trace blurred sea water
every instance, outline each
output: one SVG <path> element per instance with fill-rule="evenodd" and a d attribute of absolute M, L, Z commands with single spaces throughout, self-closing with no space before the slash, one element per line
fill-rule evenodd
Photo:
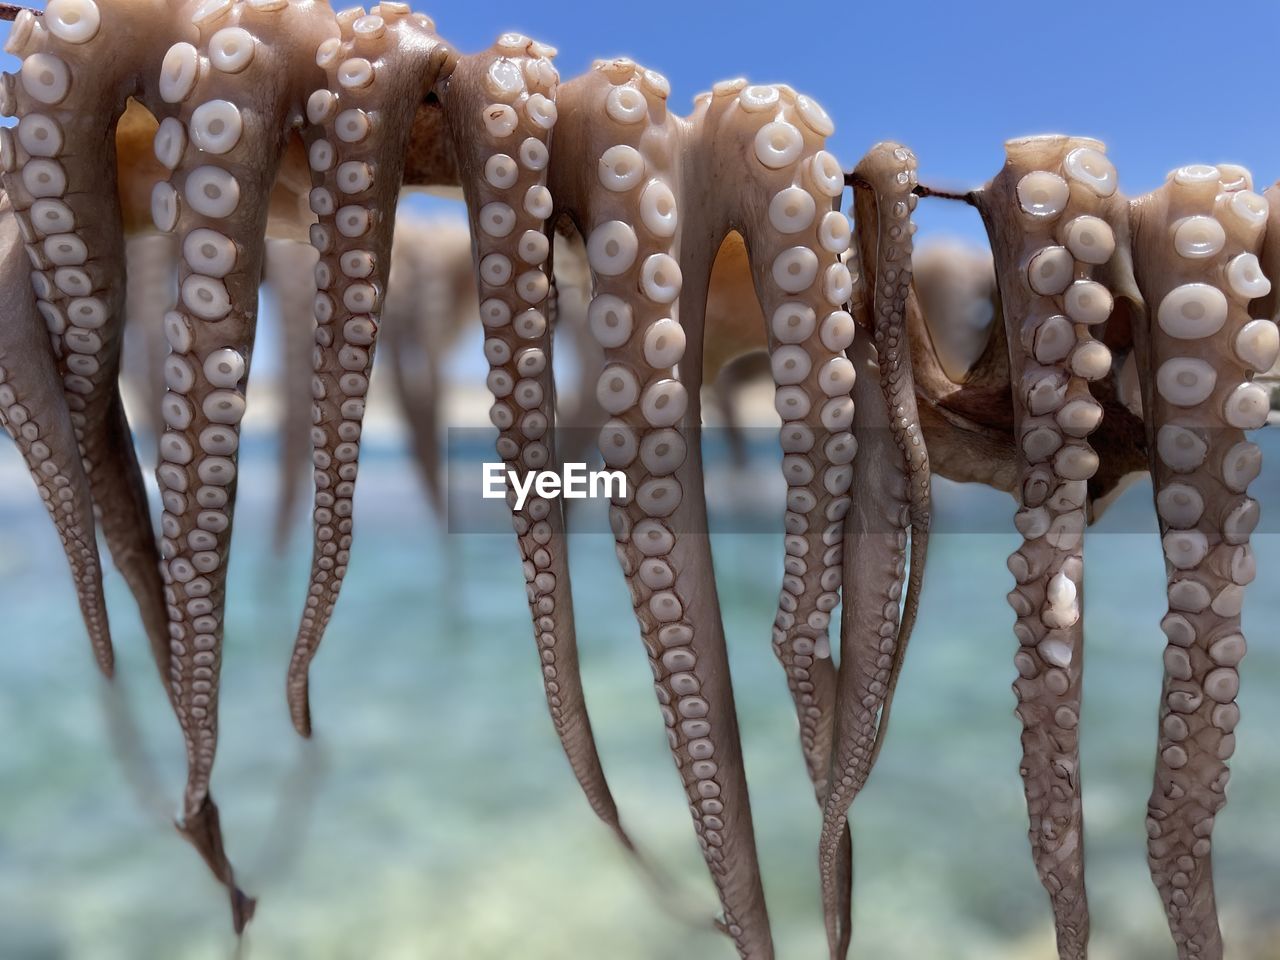
<path fill-rule="evenodd" d="M 253 958 L 616 958 L 626 960 L 733 956 L 727 940 L 670 917 L 582 800 L 547 718 L 512 535 L 447 535 L 430 515 L 396 436 L 367 440 L 357 497 L 355 545 L 343 596 L 313 670 L 314 743 L 295 737 L 284 704 L 284 673 L 310 564 L 306 530 L 283 559 L 270 550 L 274 466 L 270 439 L 246 438 L 230 574 L 219 752 L 213 786 L 240 881 L 261 903 L 238 955 Z M 10 444 L 0 449 L 0 821 L 0 957 L 18 960 L 190 960 L 236 956 L 224 898 L 198 858 L 169 828 L 184 777 L 182 744 L 120 577 L 107 584 L 119 667 L 112 691 L 97 677 L 54 532 Z M 855 957 L 1001 959 L 1053 956 L 1049 909 L 1029 859 L 1012 692 L 1014 641 L 1005 558 L 1018 545 L 1008 496 L 935 479 L 939 529 L 932 546 L 924 601 L 880 763 L 855 807 Z M 1175 955 L 1146 869 L 1143 818 L 1151 782 L 1161 670 L 1164 571 L 1146 482 L 1129 489 L 1086 539 L 1087 655 L 1081 750 L 1095 959 L 1157 960 Z M 794 716 L 769 631 L 781 575 L 781 533 L 723 533 L 712 538 L 765 883 L 780 958 L 825 956 L 816 864 L 818 818 L 799 753 Z M 607 773 L 629 829 L 669 878 L 666 891 L 707 917 L 714 905 L 654 700 L 649 673 L 609 536 L 589 532 L 572 538 L 572 578 L 587 697 Z M 1246 601 L 1241 723 L 1229 797 L 1213 838 L 1218 900 L 1231 958 L 1280 958 L 1280 636 L 1280 538 L 1270 531 L 1254 537 L 1260 574 Z M 776 448 L 755 450 L 751 471 L 737 476 L 709 455 L 708 488 L 714 503 L 744 496 L 780 513 Z M 1263 430 L 1265 469 L 1253 488 L 1266 513 L 1280 500 L 1280 436 Z"/>

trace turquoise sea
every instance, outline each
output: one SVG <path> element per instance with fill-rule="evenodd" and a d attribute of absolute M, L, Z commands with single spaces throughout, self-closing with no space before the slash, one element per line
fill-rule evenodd
<path fill-rule="evenodd" d="M 272 441 L 259 435 L 246 441 L 231 573 L 219 754 L 214 783 L 231 854 L 245 887 L 260 898 L 258 916 L 237 948 L 222 895 L 195 854 L 169 827 L 183 779 L 181 742 L 118 575 L 108 583 L 119 668 L 114 690 L 97 678 L 54 532 L 9 443 L 0 450 L 0 956 L 17 960 L 196 958 L 468 958 L 731 958 L 729 942 L 668 915 L 580 798 L 546 716 L 515 546 L 509 534 L 446 535 L 430 516 L 397 436 L 366 443 L 352 562 L 341 603 L 314 668 L 315 743 L 294 736 L 284 704 L 284 673 L 310 556 L 300 539 L 284 559 L 271 553 Z M 857 958 L 1047 958 L 1054 955 L 1047 900 L 1031 868 L 1018 762 L 1006 556 L 1018 543 L 1005 495 L 935 480 L 940 529 L 933 543 L 924 603 L 880 763 L 855 809 Z M 1128 491 L 1086 541 L 1088 658 L 1082 740 L 1089 879 L 1097 960 L 1153 960 L 1175 956 L 1146 868 L 1143 820 L 1150 783 L 1161 675 L 1163 567 L 1146 483 Z M 728 533 L 713 541 L 764 874 L 780 958 L 825 957 L 815 855 L 818 819 L 799 753 L 794 715 L 768 632 L 781 572 L 781 534 Z M 608 775 L 630 830 L 671 877 L 670 889 L 698 914 L 714 904 L 667 748 L 645 661 L 609 537 L 588 532 L 572 542 L 573 582 L 587 696 Z M 1228 806 L 1215 832 L 1216 887 L 1231 958 L 1280 958 L 1280 590 L 1280 536 L 1256 536 L 1259 578 L 1248 594 L 1241 725 Z M 709 470 L 713 501 L 752 496 L 764 511 L 781 510 L 776 449 L 762 448 L 745 477 Z M 1266 511 L 1280 500 L 1280 435 L 1263 430 L 1268 465 L 1254 488 Z"/>

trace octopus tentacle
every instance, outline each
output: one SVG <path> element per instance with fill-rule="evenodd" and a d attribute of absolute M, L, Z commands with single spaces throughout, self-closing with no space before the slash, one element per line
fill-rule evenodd
<path fill-rule="evenodd" d="M 1020 477 L 1016 525 L 1025 542 L 1007 563 L 1017 582 L 1008 599 L 1018 618 L 1014 630 L 1021 645 L 1014 658 L 1019 675 L 1013 686 L 1024 728 L 1022 772 L 1031 824 L 1029 836 L 1037 869 L 1052 902 L 1060 957 L 1073 960 L 1086 956 L 1089 919 L 1084 883 L 1084 844 L 1078 745 L 1084 645 L 1083 614 L 1083 537 L 1088 480 L 1098 469 L 1098 457 L 1086 439 L 1102 419 L 1102 407 L 1090 394 L 1088 383 L 1111 374 L 1111 352 L 1089 332 L 1111 316 L 1112 293 L 1092 277 L 1095 267 L 1110 263 L 1117 248 L 1114 224 L 1124 226 L 1123 203 L 1116 195 L 1115 171 L 1095 141 L 1048 136 L 1008 142 L 1006 168 L 976 196 L 995 252 L 1009 350 Z"/>
<path fill-rule="evenodd" d="M 312 366 L 310 346 L 313 342 L 316 252 L 309 244 L 288 240 L 268 240 L 266 248 L 264 283 L 275 299 L 281 350 L 281 409 L 278 433 L 278 479 L 275 522 L 273 528 L 273 546 L 277 555 L 283 555 L 290 541 L 310 447 L 310 384 Z"/>
<path fill-rule="evenodd" d="M 927 450 L 920 432 L 911 363 L 911 351 L 906 329 L 906 301 L 911 284 L 914 224 L 909 217 L 918 200 L 912 190 L 916 183 L 916 159 L 908 148 L 892 142 L 877 144 L 859 163 L 853 174 L 859 230 L 859 253 L 870 298 L 871 320 L 880 368 L 880 381 L 891 416 L 890 427 L 895 442 L 903 452 L 911 478 L 912 522 L 927 534 L 930 510 L 929 463 Z"/>
<path fill-rule="evenodd" d="M 390 263 L 395 211 L 414 112 L 452 54 L 433 33 L 430 21 L 391 9 L 388 13 L 337 17 L 343 36 L 321 42 L 315 62 L 325 71 L 326 82 L 308 98 L 306 142 L 315 186 L 309 200 L 320 221 L 311 230 L 311 242 L 318 252 L 312 422 L 315 472 L 314 547 L 308 593 L 288 673 L 288 699 L 292 723 L 303 737 L 311 734 L 307 673 L 336 603 L 346 569 L 352 537 L 352 508 L 365 403 Z"/>
<path fill-rule="evenodd" d="M 490 51 L 462 59 L 450 80 L 444 101 L 471 219 L 490 390 L 494 399 L 489 418 L 499 432 L 497 450 L 507 469 L 520 479 L 557 461 L 554 431 L 555 401 L 551 359 L 552 333 L 545 311 L 549 291 L 550 241 L 546 225 L 554 210 L 547 186 L 550 134 L 558 119 L 557 96 L 558 75 L 549 58 L 552 49 L 515 34 L 503 36 Z M 599 758 L 582 689 L 578 660 L 562 502 L 529 492 L 526 503 L 517 503 L 514 490 L 508 497 L 521 556 L 548 707 L 566 757 L 593 811 L 618 837 L 626 849 L 635 849 L 622 825 Z"/>
<path fill-rule="evenodd" d="M 174 238 L 168 234 L 148 233 L 127 238 L 126 244 L 127 275 L 125 317 L 126 329 L 122 372 L 133 381 L 142 401 L 135 423 L 141 432 L 148 434 L 153 443 L 160 433 L 159 417 L 164 391 L 163 363 L 168 351 L 163 330 L 163 318 L 168 306 L 173 302 L 178 251 Z"/>
<path fill-rule="evenodd" d="M 114 658 L 102 584 L 102 570 L 95 537 L 91 492 L 82 465 L 60 379 L 50 350 L 46 325 L 28 291 L 18 219 L 6 194 L 0 194 L 0 264 L 4 264 L 0 285 L 0 417 L 0 423 L 15 441 L 59 534 L 77 593 L 77 598 L 99 668 L 109 677 L 113 674 Z"/>
<path fill-rule="evenodd" d="M 874 383 L 855 388 L 854 412 L 860 456 L 854 460 L 854 484 L 860 500 L 846 521 L 846 536 L 856 537 L 856 544 L 846 544 L 843 579 L 842 661 L 838 677 L 836 735 L 830 761 L 832 788 L 825 799 L 819 858 L 828 941 L 833 957 L 845 956 L 850 933 L 848 907 L 843 901 L 839 866 L 841 836 L 848 828 L 848 810 L 869 776 L 883 743 L 894 693 L 917 610 L 926 554 L 930 507 L 928 459 L 919 425 L 906 331 L 907 300 L 910 292 L 915 172 L 915 156 L 895 143 L 876 145 L 853 172 L 859 244 L 850 259 L 867 265 L 853 305 L 860 322 L 871 328 L 875 347 L 863 342 L 854 360 L 874 375 Z M 911 565 L 904 610 L 902 605 L 907 534 L 911 533 Z M 859 412 L 863 402 L 872 404 L 872 410 Z"/>
<path fill-rule="evenodd" d="M 132 238 L 127 242 L 126 336 L 131 325 L 139 339 L 135 345 L 143 353 L 136 366 L 142 377 L 140 395 L 142 400 L 141 429 L 151 440 L 153 455 L 163 430 L 161 415 L 165 390 L 164 363 L 169 351 L 164 332 L 164 318 L 173 302 L 176 289 L 176 267 L 179 251 L 174 237 L 167 234 L 150 233 Z M 170 653 L 166 618 L 163 631 L 148 630 L 149 645 L 160 677 L 167 691 Z M 128 352 L 136 343 L 126 341 L 124 363 L 129 364 Z M 154 466 L 157 460 L 152 458 L 150 465 Z"/>
<path fill-rule="evenodd" d="M 1167 637 L 1155 778 L 1148 809 L 1148 860 L 1181 958 L 1222 958 L 1223 952 L 1212 882 L 1211 833 L 1223 805 L 1239 710 L 1235 702 L 1245 642 L 1239 626 L 1244 587 L 1255 578 L 1255 560 L 1248 541 L 1259 517 L 1258 503 L 1247 495 L 1247 486 L 1260 470 L 1261 452 L 1243 433 L 1264 425 L 1270 404 L 1267 391 L 1250 377 L 1271 368 L 1280 346 L 1275 324 L 1268 318 L 1251 319 L 1250 303 L 1271 291 L 1256 257 L 1269 216 L 1267 200 L 1251 191 L 1247 174 L 1197 164 L 1175 170 L 1162 188 L 1133 202 L 1135 276 L 1152 315 L 1139 346 L 1146 360 L 1138 363 L 1151 442 L 1151 468 L 1167 570 L 1169 611 L 1161 625 Z"/>
<path fill-rule="evenodd" d="M 853 317 L 844 309 L 851 295 L 851 278 L 840 258 L 852 242 L 849 220 L 836 207 L 843 192 L 843 174 L 823 146 L 834 128 L 820 105 L 783 87 L 746 86 L 733 97 L 713 98 L 704 121 L 704 134 L 712 145 L 724 144 L 720 161 L 740 164 L 750 173 L 725 202 L 730 217 L 742 224 L 757 295 L 767 323 L 776 408 L 781 418 L 782 469 L 787 482 L 784 575 L 773 632 L 773 649 L 784 667 L 800 723 L 801 744 L 819 804 L 827 794 L 835 699 L 835 673 L 828 636 L 831 612 L 839 602 L 843 532 L 856 443 L 850 430 L 854 368 L 843 352 L 852 339 Z"/>
<path fill-rule="evenodd" d="M 392 380 L 396 396 L 409 436 L 410 449 L 426 498 L 437 518 L 443 520 L 447 506 L 439 447 L 441 441 L 440 406 L 443 400 L 439 359 L 428 342 L 431 338 L 427 331 L 427 325 L 444 317 L 439 300 L 427 299 L 420 307 L 426 315 L 419 324 L 417 304 L 412 312 L 385 310 L 382 335 L 390 361 Z M 396 291 L 396 275 L 393 271 L 387 297 Z"/>
<path fill-rule="evenodd" d="M 442 356 L 456 332 L 462 307 L 454 301 L 449 261 L 430 255 L 428 244 L 440 241 L 439 232 L 417 224 L 409 231 L 402 221 L 395 234 L 389 283 L 383 311 L 383 337 L 390 362 L 393 385 L 408 430 L 411 453 L 427 499 L 440 523 L 445 520 L 446 494 L 440 453 L 441 435 L 441 407 L 444 399 L 441 366 Z M 465 260 L 468 277 L 471 271 L 470 249 Z"/>
<path fill-rule="evenodd" d="M 846 518 L 842 561 L 843 597 L 841 631 L 842 642 L 831 771 L 832 787 L 825 800 L 819 854 L 824 913 L 832 956 L 845 956 L 849 935 L 849 915 L 840 867 L 842 837 L 847 834 L 847 811 L 868 778 L 874 761 L 877 710 L 882 710 L 900 637 L 900 605 L 904 576 L 910 500 L 908 470 L 902 450 L 892 435 L 871 335 L 859 324 L 849 351 L 857 374 L 853 389 L 854 430 L 860 447 L 854 465 L 854 489 L 859 491 Z"/>
<path fill-rule="evenodd" d="M 888 409 L 893 439 L 903 454 L 910 477 L 910 563 L 902 615 L 870 761 L 873 765 L 882 747 L 905 654 L 917 618 L 927 556 L 931 511 L 930 468 L 917 405 L 909 337 L 907 331 L 908 298 L 911 290 L 914 223 L 909 218 L 918 200 L 913 191 L 917 181 L 915 156 L 906 147 L 890 142 L 876 145 L 858 165 L 852 175 L 860 252 L 870 304 L 881 388 Z"/>
<path fill-rule="evenodd" d="M 229 4 L 200 4 L 188 12 L 199 45 L 182 41 L 170 46 L 160 70 L 159 95 L 170 111 L 156 133 L 156 153 L 172 172 L 169 180 L 157 183 L 151 199 L 155 227 L 181 237 L 180 301 L 164 320 L 172 352 L 165 365 L 167 391 L 162 407 L 167 430 L 161 439 L 157 474 L 163 505 L 161 550 L 170 621 L 169 687 L 187 746 L 188 772 L 180 828 L 229 891 L 234 926 L 239 932 L 253 914 L 254 902 L 235 887 L 234 874 L 222 845 L 217 808 L 208 791 L 217 738 L 217 708 L 228 550 L 234 510 L 239 439 L 262 270 L 268 198 L 289 122 L 296 122 L 301 106 L 301 90 L 279 88 L 278 77 L 289 76 L 297 84 L 310 74 L 297 46 L 281 47 L 259 41 L 249 27 L 313 38 L 318 26 L 301 8 L 274 5 L 234 8 Z"/>
<path fill-rule="evenodd" d="M 748 438 L 742 421 L 741 402 L 741 393 L 746 386 L 758 377 L 770 371 L 768 354 L 756 352 L 740 355 L 722 367 L 712 384 L 716 407 L 720 414 L 730 461 L 735 468 L 741 469 L 747 467 L 749 459 Z"/>
<path fill-rule="evenodd" d="M 1280 355 L 1267 272 L 1280 271 L 1280 221 L 1240 167 L 1181 167 L 1157 193 L 1126 204 L 1099 143 L 1055 137 L 1013 141 L 1003 172 L 965 200 L 981 209 L 999 259 L 1002 318 L 960 377 L 954 349 L 940 359 L 913 296 L 910 213 L 920 188 L 906 148 L 881 143 L 847 179 L 824 148 L 833 125 L 819 106 L 784 86 L 719 83 L 687 120 L 667 112 L 667 80 L 620 58 L 559 89 L 550 49 L 513 33 L 459 67 L 428 19 L 395 2 L 337 12 L 304 0 L 50 0 L 46 14 L 17 13 L 8 47 L 24 58 L 20 77 L 0 76 L 0 111 L 21 121 L 0 131 L 1 304 L 11 315 L 0 328 L 0 423 L 14 436 L 61 535 L 100 668 L 113 667 L 94 522 L 134 591 L 187 745 L 188 771 L 180 828 L 227 887 L 238 931 L 255 907 L 236 887 L 209 787 L 217 735 L 218 677 L 239 438 L 268 217 L 298 236 L 298 198 L 311 199 L 317 286 L 301 325 L 313 334 L 314 561 L 287 685 L 294 726 L 310 733 L 307 674 L 346 573 L 366 393 L 391 260 L 393 209 L 402 182 L 464 187 L 471 215 L 499 452 L 524 492 L 510 496 L 548 704 L 565 752 L 591 806 L 640 863 L 604 777 L 579 678 L 563 507 L 525 483 L 571 450 L 552 436 L 557 408 L 551 362 L 557 303 L 549 230 L 563 218 L 584 233 L 594 289 L 584 372 L 608 421 L 599 445 L 628 485 L 613 492 L 610 519 L 682 786 L 738 954 L 758 960 L 774 956 L 712 563 L 699 439 L 701 383 L 766 333 L 788 483 L 783 587 L 772 633 L 799 719 L 801 746 L 823 819 L 819 853 L 828 953 L 839 960 L 849 951 L 852 853 L 848 811 L 881 751 L 922 587 L 930 524 L 928 433 L 938 471 L 1014 492 L 1024 544 L 1011 558 L 1024 779 L 1036 866 L 1053 905 L 1060 957 L 1084 960 L 1088 936 L 1077 732 L 1081 708 L 1083 531 L 1135 466 L 1151 468 L 1167 567 L 1169 607 L 1155 784 L 1148 806 L 1149 862 L 1181 957 L 1223 957 L 1212 884 L 1211 831 L 1223 803 L 1237 720 L 1243 589 L 1257 575 L 1249 541 L 1259 510 L 1248 494 L 1261 454 L 1243 435 L 1267 419 L 1268 394 L 1251 378 Z M 163 538 L 157 548 L 118 385 L 126 230 L 138 225 L 133 197 L 154 171 L 136 147 L 158 114 L 154 160 L 173 175 L 151 193 L 153 218 L 182 257 L 178 308 L 166 313 L 160 478 Z M 430 385 L 397 366 L 429 488 L 435 491 L 435 390 L 443 340 L 434 329 L 404 327 L 428 358 Z M 852 182 L 867 284 L 855 292 L 842 190 Z M 839 672 L 830 657 L 830 612 L 844 595 Z M 31 264 L 32 299 L 14 255 L 21 241 Z"/>
<path fill-rule="evenodd" d="M 954 240 L 935 240 L 912 250 L 912 287 L 923 315 L 924 328 L 918 332 L 908 327 L 914 368 L 925 350 L 929 354 L 928 361 L 948 379 L 960 383 L 980 359 L 994 330 L 1000 310 L 992 257 L 989 249 Z"/>
<path fill-rule="evenodd" d="M 122 62 L 104 78 L 97 70 L 105 47 L 117 10 L 100 11 L 92 0 L 85 0 L 75 25 L 56 15 L 46 20 L 25 12 L 15 21 L 6 48 L 23 59 L 19 80 L 6 76 L 3 112 L 19 118 L 18 126 L 5 133 L 4 180 L 22 228 L 39 312 L 47 325 L 73 428 L 108 547 L 138 603 L 148 635 L 158 655 L 165 642 L 165 610 L 148 505 L 118 388 L 125 290 L 121 215 L 115 189 L 114 125 L 123 111 L 129 63 Z"/>
<path fill-rule="evenodd" d="M 836 700 L 836 673 L 829 648 L 830 613 L 840 601 L 844 528 L 857 445 L 852 433 L 854 366 L 844 353 L 853 339 L 854 321 L 846 309 L 852 296 L 852 278 L 841 258 L 851 247 L 849 219 L 837 209 L 844 185 L 843 172 L 823 146 L 835 128 L 820 105 L 784 86 L 734 84 L 715 90 L 700 121 L 710 165 L 738 166 L 749 173 L 732 189 L 716 197 L 720 216 L 741 226 L 759 304 L 765 318 L 783 455 L 783 473 L 787 483 L 784 574 L 772 636 L 774 651 L 784 668 L 799 722 L 802 749 L 819 806 L 828 797 Z M 852 855 L 847 824 L 834 832 L 831 893 L 848 917 Z M 827 917 L 832 950 L 842 955 L 848 948 L 849 925 L 836 929 L 834 907 Z"/>
<path fill-rule="evenodd" d="M 1007 352 L 1003 323 L 994 323 L 986 348 L 971 372 L 958 382 L 951 380 L 933 341 L 921 302 L 912 291 L 907 298 L 907 329 L 913 345 L 913 371 L 917 387 L 918 408 L 930 446 L 933 473 L 960 482 L 978 482 L 1009 493 L 1015 489 L 1018 481 L 1012 432 L 1013 410 L 1007 367 Z M 986 363 L 988 353 L 999 360 L 1005 370 Z"/>
<path fill-rule="evenodd" d="M 604 364 L 603 349 L 590 332 L 588 317 L 591 281 L 584 243 L 576 233 L 570 238 L 558 230 L 552 241 L 555 272 L 549 297 L 549 316 L 561 347 L 568 342 L 577 361 L 578 375 L 568 392 L 558 395 L 558 421 L 561 425 L 561 455 L 567 461 L 589 461 L 598 447 L 595 430 L 608 419 L 596 395 L 597 377 Z M 567 510 L 570 517 L 576 505 L 569 504 Z"/>
<path fill-rule="evenodd" d="M 704 575 L 711 565 L 697 428 L 705 295 L 717 238 L 696 233 L 708 221 L 691 209 L 708 194 L 687 178 L 707 179 L 704 171 L 688 166 L 689 157 L 707 157 L 697 131 L 666 109 L 666 79 L 625 59 L 597 62 L 592 72 L 562 87 L 557 144 L 569 146 L 552 157 L 552 187 L 557 202 L 584 233 L 595 295 L 588 312 L 589 328 L 606 355 L 595 394 L 609 417 L 599 442 L 607 465 L 625 472 L 626 493 L 614 496 L 609 518 L 651 668 L 670 746 L 689 803 L 698 839 L 723 907 L 723 926 L 744 958 L 774 956 L 759 873 L 725 645 L 714 583 Z M 574 155 L 591 158 L 588 164 L 573 163 Z"/>

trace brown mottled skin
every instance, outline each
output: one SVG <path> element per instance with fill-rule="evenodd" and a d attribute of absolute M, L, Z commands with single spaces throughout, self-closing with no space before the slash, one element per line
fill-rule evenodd
<path fill-rule="evenodd" d="M 395 205 L 402 187 L 461 190 L 468 204 L 498 453 L 516 471 L 555 463 L 551 232 L 562 221 L 583 235 L 595 293 L 587 324 L 600 349 L 601 453 L 631 481 L 609 513 L 675 763 L 724 912 L 720 925 L 744 959 L 774 956 L 707 532 L 700 445 L 700 385 L 763 348 L 776 381 L 787 492 L 782 586 L 771 639 L 795 703 L 804 760 L 824 819 L 819 858 L 830 956 L 844 958 L 851 940 L 849 806 L 874 767 L 921 588 L 931 472 L 1015 492 L 1025 547 L 1012 558 L 1024 772 L 1036 862 L 1053 904 L 1062 958 L 1084 957 L 1087 935 L 1075 725 L 1079 705 L 1081 532 L 1126 475 L 1152 469 L 1170 576 L 1160 750 L 1148 821 L 1150 862 L 1181 956 L 1221 960 L 1208 848 L 1235 740 L 1239 602 L 1255 571 L 1247 540 L 1258 512 L 1243 490 L 1257 470 L 1257 451 L 1238 437 L 1266 414 L 1248 375 L 1274 363 L 1278 340 L 1269 320 L 1246 323 L 1265 282 L 1247 251 L 1280 258 L 1263 240 L 1269 212 L 1238 168 L 1203 168 L 1127 206 L 1090 143 L 1057 138 L 1011 142 L 1009 166 L 987 187 L 966 197 L 983 211 L 992 239 L 1000 295 L 987 343 L 964 368 L 932 342 L 945 310 L 925 318 L 911 282 L 915 159 L 897 144 L 879 144 L 849 177 L 822 147 L 834 126 L 819 106 L 787 87 L 721 83 L 684 118 L 668 110 L 666 80 L 621 58 L 561 85 L 547 46 L 507 33 L 490 50 L 460 58 L 422 16 L 397 3 L 336 13 L 316 0 L 179 3 L 149 0 L 52 0 L 45 15 L 19 14 L 9 41 L 25 70 L 0 82 L 0 108 L 21 124 L 0 131 L 6 199 L 0 217 L 6 264 L 0 296 L 12 317 L 0 339 L 0 406 L 62 535 L 96 656 L 108 674 L 112 665 L 90 509 L 137 600 L 187 746 L 188 776 L 180 828 L 227 888 L 237 932 L 255 908 L 235 884 L 209 787 L 217 736 L 218 681 L 238 442 L 267 236 L 317 248 L 311 428 L 315 482 L 313 569 L 286 684 L 293 723 L 304 736 L 312 730 L 307 677 L 347 569 L 365 397 L 389 274 Z M 592 809 L 633 853 L 592 736 L 578 665 L 562 504 L 536 497 L 513 511 L 542 678 L 554 728 Z M 123 309 L 124 237 L 152 227 L 180 241 L 179 302 L 163 319 L 169 345 L 158 478 L 164 510 L 157 543 L 116 383 Z M 1222 333 L 1170 334 L 1162 300 L 1191 277 L 1229 288 Z M 1114 308 L 1087 320 L 1062 318 L 1066 284 L 1093 274 L 1114 296 Z M 1169 238 L 1187 214 L 1225 218 L 1224 242 L 1198 260 Z M 1079 252 L 1104 234 L 1065 232 L 1082 210 L 1105 221 L 1115 251 L 1094 261 Z M 1026 255 L 1058 246 L 1047 290 L 1033 290 Z M 1142 405 L 1126 404 L 1118 372 L 1134 356 Z M 830 614 L 843 595 L 839 666 L 831 657 Z M 1024 196 L 1021 178 L 1037 170 L 1055 178 Z M 858 237 L 840 211 L 852 184 Z"/>

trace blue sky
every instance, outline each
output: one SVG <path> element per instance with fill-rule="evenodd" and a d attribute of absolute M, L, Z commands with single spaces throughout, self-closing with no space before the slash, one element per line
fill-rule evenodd
<path fill-rule="evenodd" d="M 1275 105 L 1280 88 L 1269 43 L 1280 34 L 1280 3 L 1255 0 L 1232 2 L 1109 2 L 1046 4 L 1010 0 L 901 2 L 842 0 L 731 4 L 665 0 L 589 4 L 488 0 L 473 4 L 441 4 L 433 13 L 441 33 L 465 52 L 480 49 L 504 29 L 517 29 L 560 48 L 557 65 L 566 78 L 587 69 L 593 58 L 625 54 L 668 75 L 673 87 L 672 106 L 685 111 L 693 95 L 720 79 L 744 74 L 756 81 L 783 81 L 819 99 L 837 123 L 832 148 L 847 169 L 876 141 L 896 138 L 916 151 L 924 183 L 972 187 L 998 172 L 1006 138 L 1032 133 L 1063 132 L 1102 138 L 1119 170 L 1121 189 L 1132 195 L 1156 187 L 1170 169 L 1185 163 L 1229 161 L 1248 165 L 1260 186 L 1280 177 L 1280 132 Z M 936 200 L 920 206 L 921 236 L 940 230 L 980 238 L 976 213 Z"/>
<path fill-rule="evenodd" d="M 1005 138 L 1031 133 L 1068 132 L 1098 137 L 1107 143 L 1125 193 L 1138 194 L 1159 184 L 1167 170 L 1187 162 L 1228 160 L 1250 166 L 1260 186 L 1280 176 L 1280 125 L 1274 121 L 1277 84 L 1269 42 L 1280 33 L 1280 3 L 1259 1 L 1036 4 L 1006 0 L 967 3 L 924 0 L 911 4 L 852 0 L 709 3 L 697 0 L 591 3 L 501 0 L 441 3 L 413 5 L 435 16 L 440 32 L 464 52 L 484 48 L 503 30 L 514 29 L 559 47 L 558 68 L 566 78 L 587 69 L 595 57 L 626 54 L 666 74 L 673 85 L 673 107 L 686 110 L 693 95 L 721 79 L 743 74 L 757 81 L 784 81 L 818 99 L 837 122 L 832 148 L 847 169 L 876 140 L 898 139 L 916 150 L 924 183 L 975 186 L 998 170 Z M 948 231 L 980 239 L 981 227 L 972 211 L 937 201 L 920 206 L 921 235 Z M 1 56 L 5 70 L 17 66 L 12 57 Z"/>
<path fill-rule="evenodd" d="M 710 3 L 705 0 L 619 0 L 593 4 L 548 0 L 441 1 L 413 6 L 435 17 L 440 33 L 464 53 L 483 49 L 505 30 L 517 30 L 559 47 L 557 65 L 563 78 L 579 74 L 596 58 L 627 54 L 671 80 L 673 109 L 687 112 L 693 96 L 720 79 L 743 75 L 757 82 L 784 81 L 821 102 L 837 124 L 830 146 L 847 170 L 877 140 L 896 139 L 916 151 L 924 184 L 963 188 L 978 185 L 999 170 L 1006 138 L 1055 131 L 1105 140 L 1125 193 L 1135 195 L 1157 186 L 1169 170 L 1184 163 L 1229 161 L 1249 166 L 1260 189 L 1280 178 L 1280 124 L 1276 120 L 1277 80 L 1270 42 L 1280 34 L 1280 4 L 1276 0 L 1101 2 L 1072 5 L 993 0 L 978 2 L 851 0 Z M 946 234 L 986 243 L 977 213 L 961 204 L 932 200 L 918 206 L 919 241 Z M 0 52 L 0 68 L 16 70 L 17 60 Z M 425 197 L 412 202 L 417 209 L 440 206 Z M 481 369 L 477 347 L 469 352 L 475 369 Z"/>

